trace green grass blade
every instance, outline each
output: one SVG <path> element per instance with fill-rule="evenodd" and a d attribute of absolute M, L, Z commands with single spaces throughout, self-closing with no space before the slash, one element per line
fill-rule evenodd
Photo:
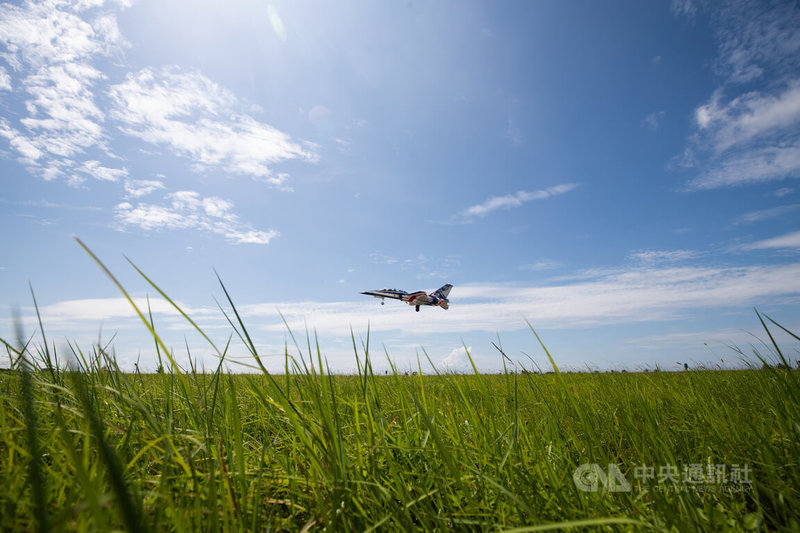
<path fill-rule="evenodd" d="M 102 262 L 78 237 L 74 237 L 77 242 L 83 249 L 112 281 L 128 301 L 155 340 L 159 344 L 175 370 L 181 369 L 170 352 L 163 343 L 158 335 L 131 297 L 118 280 Z"/>

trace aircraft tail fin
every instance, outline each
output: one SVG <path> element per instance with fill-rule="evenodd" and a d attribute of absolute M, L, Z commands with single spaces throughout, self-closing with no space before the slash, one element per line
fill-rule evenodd
<path fill-rule="evenodd" d="M 433 295 L 440 298 L 447 299 L 450 292 L 453 287 L 454 286 L 450 284 L 446 284 L 434 292 Z"/>

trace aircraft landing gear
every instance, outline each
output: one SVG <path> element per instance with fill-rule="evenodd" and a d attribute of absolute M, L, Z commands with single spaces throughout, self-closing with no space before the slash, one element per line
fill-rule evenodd
<path fill-rule="evenodd" d="M 419 312 L 420 311 L 420 307 L 418 304 L 416 307 L 415 305 L 416 312 Z"/>

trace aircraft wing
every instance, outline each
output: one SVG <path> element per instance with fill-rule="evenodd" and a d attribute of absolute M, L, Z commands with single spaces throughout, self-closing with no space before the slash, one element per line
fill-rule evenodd
<path fill-rule="evenodd" d="M 431 298 L 423 291 L 418 291 L 407 295 L 408 296 L 402 299 L 407 302 L 411 305 L 426 305 L 431 302 Z"/>
<path fill-rule="evenodd" d="M 366 291 L 361 293 L 361 294 L 373 296 L 377 298 L 386 298 L 395 299 L 403 301 L 408 301 L 407 298 L 409 295 L 406 291 L 394 289 L 380 289 L 382 290 Z"/>

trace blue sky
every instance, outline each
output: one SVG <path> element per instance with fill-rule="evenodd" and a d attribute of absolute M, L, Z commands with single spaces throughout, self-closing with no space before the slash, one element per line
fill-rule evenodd
<path fill-rule="evenodd" d="M 214 353 L 126 262 L 127 255 L 218 341 L 223 343 L 231 331 L 215 300 L 224 301 L 213 270 L 220 274 L 269 364 L 280 369 L 287 333 L 278 309 L 300 337 L 315 330 L 332 369 L 353 370 L 350 328 L 379 354 L 385 349 L 401 369 L 415 365 L 422 348 L 438 366 L 454 370 L 466 369 L 465 345 L 483 370 L 502 368 L 495 342 L 519 365 L 548 367 L 526 320 L 533 324 L 563 368 L 679 368 L 676 362 L 738 364 L 730 345 L 746 348 L 763 337 L 753 307 L 800 331 L 800 12 L 792 2 L 393 2 L 49 0 L 0 4 L 0 263 L 0 337 L 13 339 L 12 310 L 19 307 L 27 334 L 36 329 L 28 282 L 34 287 L 49 339 L 63 352 L 68 340 L 84 347 L 115 334 L 115 352 L 122 365 L 154 368 L 154 347 L 127 302 L 71 237 L 79 236 L 110 268 L 140 303 L 149 296 L 157 326 L 180 362 L 187 351 L 211 367 Z M 430 291 L 452 282 L 451 309 L 414 308 L 360 296 L 360 291 L 388 287 Z M 231 357 L 244 356 L 243 346 L 233 344 Z"/>

